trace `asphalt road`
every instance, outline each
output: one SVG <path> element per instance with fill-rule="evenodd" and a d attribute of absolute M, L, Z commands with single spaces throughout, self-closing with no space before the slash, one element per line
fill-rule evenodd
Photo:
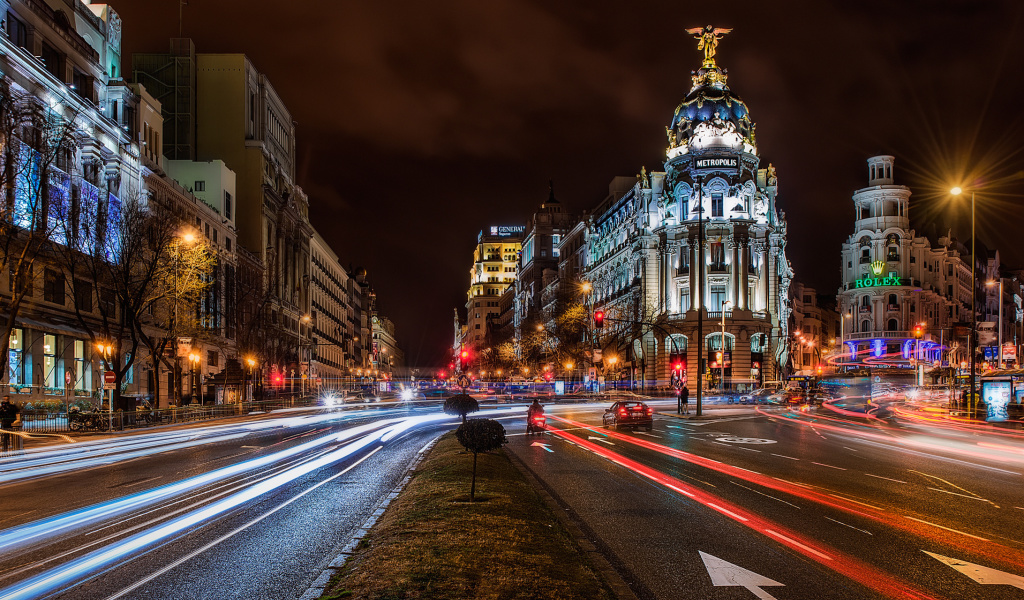
<path fill-rule="evenodd" d="M 808 413 L 779 409 L 757 409 L 696 422 L 658 414 L 652 432 L 612 431 L 601 427 L 602 406 L 552 410 L 547 434 L 527 436 L 519 426 L 510 430 L 510 446 L 601 549 L 640 598 L 762 599 L 897 598 L 1024 599 L 1024 439 L 1018 433 L 907 418 L 885 420 L 856 418 L 817 408 Z M 659 411 L 674 411 L 674 404 L 654 403 Z"/>
<path fill-rule="evenodd" d="M 401 479 L 418 450 L 456 422 L 434 408 L 428 410 L 286 411 L 260 417 L 172 428 L 42 449 L 0 463 L 0 598 L 297 598 Z"/>

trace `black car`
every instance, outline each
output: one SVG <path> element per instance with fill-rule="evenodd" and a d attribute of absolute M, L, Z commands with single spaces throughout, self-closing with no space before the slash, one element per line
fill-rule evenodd
<path fill-rule="evenodd" d="M 637 401 L 618 401 L 605 411 L 603 418 L 603 424 L 609 427 L 614 426 L 617 430 L 627 425 L 636 428 L 642 426 L 648 431 L 653 430 L 653 410 L 644 403 Z"/>

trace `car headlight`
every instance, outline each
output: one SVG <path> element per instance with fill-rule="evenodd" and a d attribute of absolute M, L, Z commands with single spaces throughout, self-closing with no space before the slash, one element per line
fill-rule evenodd
<path fill-rule="evenodd" d="M 413 399 L 414 395 L 412 389 L 405 389 L 401 391 L 400 396 L 403 401 L 409 401 Z"/>
<path fill-rule="evenodd" d="M 324 404 L 327 406 L 331 406 L 335 405 L 337 399 L 333 396 L 325 396 L 324 399 Z"/>

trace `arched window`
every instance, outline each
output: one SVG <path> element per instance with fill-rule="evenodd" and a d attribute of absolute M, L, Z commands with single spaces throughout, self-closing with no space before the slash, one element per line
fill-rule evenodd
<path fill-rule="evenodd" d="M 862 297 L 860 305 L 862 309 L 863 308 L 870 309 L 871 305 L 869 296 L 866 295 Z"/>
<path fill-rule="evenodd" d="M 898 323 L 896 319 L 889 319 L 887 323 L 887 331 L 897 331 L 898 329 Z"/>
<path fill-rule="evenodd" d="M 763 353 L 767 351 L 767 336 L 763 333 L 758 333 L 751 336 L 750 340 L 751 352 L 754 353 Z"/>
<path fill-rule="evenodd" d="M 900 239 L 898 235 L 894 234 L 890 234 L 886 239 L 887 254 L 886 261 L 899 261 L 899 251 Z"/>
<path fill-rule="evenodd" d="M 870 261 L 870 248 L 865 247 L 861 249 L 861 253 L 860 262 L 862 264 L 868 264 Z"/>
<path fill-rule="evenodd" d="M 898 305 L 897 295 L 895 294 L 889 294 L 888 297 L 888 304 L 890 308 L 896 308 Z"/>
<path fill-rule="evenodd" d="M 681 334 L 671 334 L 665 338 L 665 351 L 669 353 L 677 353 L 675 352 L 685 353 L 687 349 L 687 344 L 688 340 L 686 336 Z"/>
<path fill-rule="evenodd" d="M 707 351 L 718 351 L 721 349 L 722 335 L 720 331 L 705 335 Z M 725 335 L 725 341 L 726 351 L 732 352 L 734 345 L 734 338 L 733 334 L 727 333 Z"/>
<path fill-rule="evenodd" d="M 861 332 L 862 332 L 866 333 L 871 331 L 871 324 L 870 320 L 863 320 L 861 324 Z"/>

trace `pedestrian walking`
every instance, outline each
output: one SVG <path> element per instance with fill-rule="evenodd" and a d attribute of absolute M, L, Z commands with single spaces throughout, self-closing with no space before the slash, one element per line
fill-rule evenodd
<path fill-rule="evenodd" d="M 681 391 L 681 395 L 680 397 L 682 405 L 683 410 L 683 414 L 689 414 L 688 404 L 689 400 L 689 391 L 688 386 L 684 385 Z"/>
<path fill-rule="evenodd" d="M 6 452 L 13 449 L 13 440 L 12 435 L 5 432 L 13 430 L 13 423 L 16 421 L 19 411 L 18 407 L 11 402 L 9 396 L 5 395 L 0 403 L 0 428 L 3 432 L 0 436 L 2 439 L 2 451 Z"/>

